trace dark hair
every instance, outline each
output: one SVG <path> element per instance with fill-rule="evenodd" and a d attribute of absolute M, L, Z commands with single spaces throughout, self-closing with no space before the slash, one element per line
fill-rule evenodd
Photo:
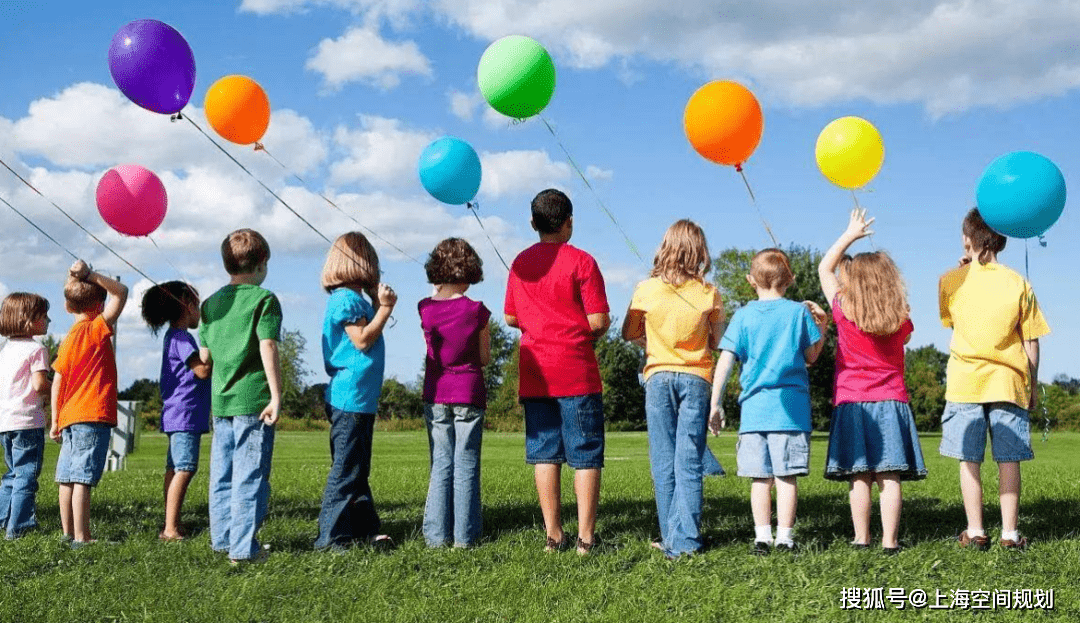
<path fill-rule="evenodd" d="M 558 232 L 566 221 L 572 217 L 573 211 L 572 202 L 566 194 L 556 189 L 546 189 L 535 196 L 531 203 L 532 221 L 537 231 L 542 234 L 553 234 Z"/>
<path fill-rule="evenodd" d="M 48 313 L 50 306 L 48 301 L 39 295 L 25 292 L 14 292 L 5 297 L 0 308 L 0 335 L 8 338 L 17 337 L 29 337 L 33 322 Z"/>
<path fill-rule="evenodd" d="M 471 245 L 466 240 L 459 238 L 449 238 L 440 242 L 430 254 L 424 266 L 427 276 L 428 282 L 432 284 L 466 284 L 473 285 L 483 280 L 482 260 Z"/>
<path fill-rule="evenodd" d="M 1004 251 L 1007 241 L 1006 237 L 996 232 L 987 225 L 977 208 L 972 208 L 963 219 L 962 232 L 971 242 L 972 249 L 976 252 L 979 264 L 986 264 L 992 256 Z"/>
<path fill-rule="evenodd" d="M 144 293 L 141 304 L 141 315 L 151 330 L 155 336 L 163 325 L 177 322 L 185 312 L 185 306 L 193 303 L 197 305 L 199 301 L 199 294 L 193 286 L 181 281 L 170 281 L 150 288 Z"/>
<path fill-rule="evenodd" d="M 255 230 L 249 229 L 240 229 L 229 234 L 222 242 L 221 250 L 224 266 L 228 274 L 233 275 L 254 273 L 258 266 L 267 262 L 270 258 L 270 248 L 265 238 Z"/>

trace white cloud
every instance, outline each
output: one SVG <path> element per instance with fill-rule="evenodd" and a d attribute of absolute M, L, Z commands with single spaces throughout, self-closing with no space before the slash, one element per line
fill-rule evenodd
<path fill-rule="evenodd" d="M 595 165 L 588 165 L 584 172 L 587 178 L 592 182 L 599 181 L 611 181 L 614 177 L 614 172 L 609 169 L 604 169 Z"/>
<path fill-rule="evenodd" d="M 483 172 L 480 193 L 489 198 L 495 199 L 519 193 L 534 194 L 540 190 L 563 183 L 570 178 L 571 170 L 567 163 L 552 161 L 547 152 L 539 150 L 518 150 L 502 152 L 485 152 L 480 154 Z"/>
<path fill-rule="evenodd" d="M 334 141 L 337 146 L 345 150 L 347 155 L 333 164 L 330 170 L 331 180 L 336 183 L 370 183 L 387 187 L 418 187 L 417 168 L 419 158 L 424 148 L 437 137 L 434 133 L 406 128 L 401 120 L 369 115 L 360 115 L 360 128 L 354 130 L 340 125 L 334 132 Z"/>
<path fill-rule="evenodd" d="M 467 93 L 455 90 L 451 90 L 448 94 L 451 113 L 456 117 L 465 121 L 472 121 L 477 107 L 484 103 L 483 97 L 477 92 L 471 93 Z"/>
<path fill-rule="evenodd" d="M 420 51 L 416 43 L 412 41 L 394 42 L 384 40 L 373 26 L 353 27 L 338 39 L 323 39 L 307 62 L 306 68 L 321 73 L 328 88 L 335 90 L 350 82 L 364 82 L 387 90 L 400 84 L 401 75 L 408 74 L 430 77 L 432 73 L 430 61 Z"/>

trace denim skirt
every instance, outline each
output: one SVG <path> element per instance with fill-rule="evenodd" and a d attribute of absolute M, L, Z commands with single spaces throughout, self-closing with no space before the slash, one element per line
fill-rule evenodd
<path fill-rule="evenodd" d="M 825 479 L 846 480 L 858 474 L 894 472 L 899 474 L 901 480 L 917 480 L 925 478 L 927 473 L 913 415 L 907 403 L 898 401 L 844 403 L 834 408 L 831 424 Z"/>

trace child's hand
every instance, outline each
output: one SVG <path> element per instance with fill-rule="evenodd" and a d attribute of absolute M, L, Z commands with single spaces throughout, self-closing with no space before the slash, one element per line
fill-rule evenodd
<path fill-rule="evenodd" d="M 816 303 L 817 302 L 807 300 L 802 302 L 810 312 L 816 324 L 820 327 L 825 327 L 828 323 L 828 316 L 821 306 Z"/>
<path fill-rule="evenodd" d="M 278 400 L 272 399 L 260 414 L 260 420 L 269 426 L 274 426 L 279 418 L 279 414 L 280 404 Z"/>
<path fill-rule="evenodd" d="M 713 405 L 708 424 L 709 430 L 714 436 L 718 436 L 721 429 L 723 429 L 726 425 L 726 420 L 725 413 L 722 406 L 718 405 Z"/>
<path fill-rule="evenodd" d="M 390 286 L 380 283 L 378 287 L 377 298 L 379 305 L 391 308 L 395 306 L 397 301 L 397 295 Z"/>
<path fill-rule="evenodd" d="M 50 429 L 49 435 L 50 439 L 59 444 L 61 441 L 61 432 L 57 426 L 53 425 Z"/>
<path fill-rule="evenodd" d="M 79 281 L 85 280 L 89 275 L 91 271 L 90 266 L 82 260 L 78 260 L 70 267 L 69 272 L 70 276 Z"/>
<path fill-rule="evenodd" d="M 868 228 L 874 222 L 874 218 L 866 219 L 867 209 L 857 207 L 852 210 L 848 226 L 844 233 L 844 237 L 852 241 L 874 234 L 874 232 Z"/>

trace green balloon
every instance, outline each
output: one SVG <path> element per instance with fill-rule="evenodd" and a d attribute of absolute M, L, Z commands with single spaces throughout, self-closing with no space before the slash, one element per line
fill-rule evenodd
<path fill-rule="evenodd" d="M 528 118 L 542 111 L 550 101 L 555 87 L 555 68 L 549 53 L 535 40 L 526 36 L 512 35 L 502 38 L 492 43 L 483 54 L 478 67 L 478 83 L 482 95 L 495 110 L 509 117 L 520 119 Z"/>

